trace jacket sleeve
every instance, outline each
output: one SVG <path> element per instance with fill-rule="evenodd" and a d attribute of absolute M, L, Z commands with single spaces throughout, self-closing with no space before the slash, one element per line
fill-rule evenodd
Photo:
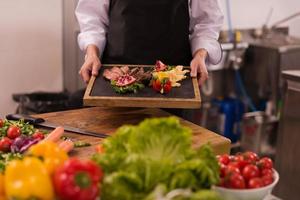
<path fill-rule="evenodd" d="M 200 49 L 205 49 L 208 53 L 208 62 L 211 64 L 217 64 L 221 61 L 222 57 L 222 50 L 220 45 L 218 42 L 219 33 L 221 29 L 223 24 L 224 18 L 219 6 L 218 0 L 190 0 L 190 39 L 191 49 L 193 54 Z"/>
<path fill-rule="evenodd" d="M 109 23 L 108 13 L 109 7 L 109 0 L 79 0 L 75 13 L 80 27 L 80 33 L 78 36 L 78 43 L 81 50 L 85 51 L 88 45 L 93 44 L 99 48 L 100 56 L 103 52 L 106 44 L 106 34 Z"/>

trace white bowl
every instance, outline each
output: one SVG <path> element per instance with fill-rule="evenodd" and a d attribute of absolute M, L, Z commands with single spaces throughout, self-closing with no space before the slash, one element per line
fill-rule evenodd
<path fill-rule="evenodd" d="M 222 187 L 216 186 L 213 187 L 214 190 L 219 193 L 223 200 L 263 200 L 267 195 L 271 194 L 272 191 L 276 184 L 278 183 L 279 179 L 279 175 L 277 171 L 275 170 L 273 170 L 274 174 L 274 179 L 273 183 L 264 187 L 253 189 L 230 189 Z"/>

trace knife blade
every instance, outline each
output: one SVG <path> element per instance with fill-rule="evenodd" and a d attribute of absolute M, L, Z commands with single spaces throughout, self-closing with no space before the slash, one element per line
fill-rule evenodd
<path fill-rule="evenodd" d="M 64 130 L 82 135 L 97 137 L 101 138 L 105 138 L 109 137 L 109 135 L 102 133 L 97 133 L 89 131 L 87 131 L 74 127 L 67 126 L 63 125 L 59 125 L 51 122 L 49 122 L 42 118 L 36 118 L 31 116 L 19 114 L 10 114 L 6 116 L 6 119 L 11 120 L 18 120 L 23 119 L 24 121 L 25 122 L 39 127 L 52 128 L 54 129 L 59 126 L 63 126 Z"/>

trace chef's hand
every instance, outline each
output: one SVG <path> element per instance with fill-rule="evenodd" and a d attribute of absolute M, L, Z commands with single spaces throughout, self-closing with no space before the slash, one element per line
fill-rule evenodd
<path fill-rule="evenodd" d="M 205 61 L 206 59 L 208 54 L 206 50 L 204 49 L 199 49 L 194 55 L 194 57 L 192 61 L 191 62 L 191 77 L 197 77 L 198 79 L 199 86 L 203 85 L 204 83 L 208 78 L 208 73 Z"/>
<path fill-rule="evenodd" d="M 97 46 L 95 45 L 90 45 L 87 47 L 85 61 L 79 72 L 79 73 L 86 84 L 90 79 L 91 75 L 96 76 L 98 75 L 98 72 L 101 66 L 101 63 L 99 57 L 99 50 Z"/>

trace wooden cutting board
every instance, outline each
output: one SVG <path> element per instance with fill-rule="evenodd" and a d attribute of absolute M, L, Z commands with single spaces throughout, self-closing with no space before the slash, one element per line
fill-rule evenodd
<path fill-rule="evenodd" d="M 111 135 L 121 126 L 126 124 L 137 125 L 146 118 L 161 117 L 168 117 L 172 115 L 163 110 L 154 108 L 111 108 L 91 107 L 93 108 L 88 108 L 58 112 L 35 115 L 34 117 L 41 117 L 50 122 L 63 126 L 69 126 L 95 132 L 104 133 Z M 230 153 L 230 140 L 222 136 L 183 119 L 179 118 L 182 125 L 191 128 L 193 135 L 193 147 L 198 148 L 204 144 L 210 144 L 216 154 Z M 77 156 L 81 158 L 90 158 L 95 152 L 95 147 L 102 142 L 102 139 L 88 136 L 79 135 L 74 133 L 67 132 L 63 135 L 70 137 L 73 141 L 78 141 L 78 140 L 91 143 L 92 146 L 89 147 L 77 148 L 72 152 L 72 156 Z"/>
<path fill-rule="evenodd" d="M 172 88 L 171 92 L 167 94 L 161 94 L 153 90 L 151 87 L 147 86 L 143 89 L 138 91 L 137 93 L 123 94 L 117 94 L 112 88 L 109 81 L 103 77 L 103 71 L 114 66 L 125 66 L 123 65 L 103 65 L 100 70 L 100 74 L 96 77 L 92 77 L 87 87 L 84 97 L 83 101 L 85 106 L 117 107 L 145 107 L 168 108 L 189 108 L 191 109 L 200 108 L 201 103 L 201 99 L 197 79 L 195 78 L 191 78 L 189 74 L 187 74 L 188 77 L 184 80 L 180 82 L 181 86 L 177 88 Z M 136 67 L 143 67 L 145 71 L 150 70 L 154 67 L 153 66 L 145 65 L 127 65 L 131 68 Z"/>

